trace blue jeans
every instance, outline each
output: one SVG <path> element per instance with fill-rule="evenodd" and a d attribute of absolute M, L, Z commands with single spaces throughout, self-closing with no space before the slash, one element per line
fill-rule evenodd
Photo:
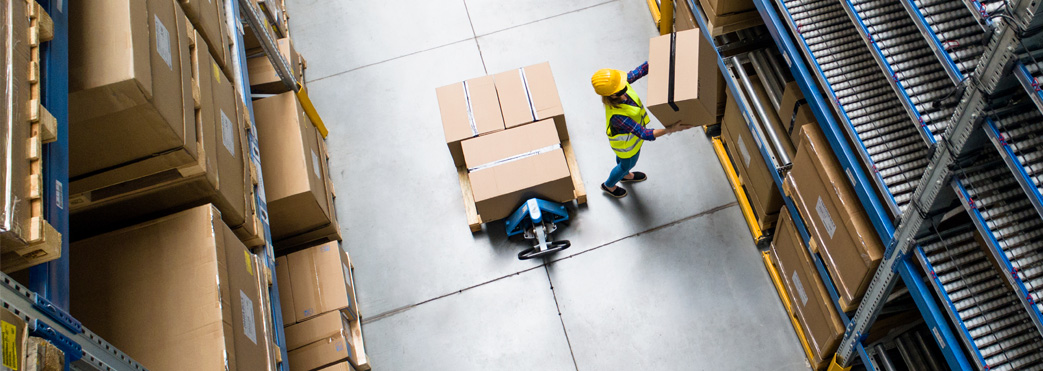
<path fill-rule="evenodd" d="M 604 185 L 610 188 L 613 187 L 628 174 L 633 169 L 637 162 L 640 154 L 640 151 L 632 157 L 627 159 L 623 159 L 618 157 L 616 159 L 617 164 L 610 174 Z"/>

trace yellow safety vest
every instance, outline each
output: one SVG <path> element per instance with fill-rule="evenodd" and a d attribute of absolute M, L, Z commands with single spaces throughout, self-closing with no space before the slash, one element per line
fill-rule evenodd
<path fill-rule="evenodd" d="M 606 113 L 606 133 L 608 137 L 610 146 L 616 153 L 617 157 L 625 159 L 633 157 L 639 152 L 644 141 L 637 135 L 633 133 L 622 133 L 615 135 L 612 134 L 611 125 L 611 118 L 615 115 L 621 115 L 626 116 L 632 119 L 643 127 L 650 122 L 646 110 L 636 92 L 631 88 L 629 84 L 626 84 L 627 94 L 637 105 L 637 107 L 626 104 L 620 104 L 617 108 L 610 105 L 605 105 Z"/>

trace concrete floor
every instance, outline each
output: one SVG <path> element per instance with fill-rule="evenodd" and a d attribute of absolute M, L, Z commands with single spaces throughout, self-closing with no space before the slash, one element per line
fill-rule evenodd
<path fill-rule="evenodd" d="M 601 370 L 634 369 L 679 370 L 716 369 L 807 370 L 808 365 L 708 141 L 699 129 L 675 134 L 646 145 L 636 170 L 647 172 L 649 181 L 628 187 L 632 194 L 621 201 L 606 197 L 597 189 L 615 163 L 604 137 L 604 112 L 588 78 L 598 68 L 633 69 L 647 58 L 648 39 L 656 34 L 644 0 L 441 0 L 353 1 L 286 0 L 295 46 L 308 61 L 307 81 L 312 99 L 331 131 L 328 141 L 344 243 L 355 261 L 356 282 L 370 361 L 377 370 Z M 502 223 L 489 223 L 481 233 L 469 233 L 455 170 L 444 142 L 435 93 L 438 86 L 549 60 L 562 98 L 571 137 L 589 195 L 589 204 L 570 208 L 575 220 L 555 237 L 572 240 L 572 247 L 547 261 L 518 261 L 521 244 L 505 240 Z M 633 86 L 644 97 L 648 85 L 642 80 Z"/>

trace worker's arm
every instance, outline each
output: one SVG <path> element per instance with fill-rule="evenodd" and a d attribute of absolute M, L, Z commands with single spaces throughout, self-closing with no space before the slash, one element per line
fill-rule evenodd
<path fill-rule="evenodd" d="M 613 115 L 611 119 L 611 123 L 614 133 L 633 133 L 643 140 L 650 141 L 654 141 L 657 136 L 654 134 L 655 130 L 643 127 L 629 117 L 622 115 Z"/>
<path fill-rule="evenodd" d="M 665 135 L 675 132 L 681 131 L 693 128 L 695 126 L 685 125 L 678 125 L 676 122 L 674 125 L 665 129 L 656 129 L 652 130 L 655 137 L 659 137 Z"/>
<path fill-rule="evenodd" d="M 648 71 L 648 65 L 647 61 L 642 64 L 632 71 L 628 72 L 627 79 L 628 83 L 633 83 L 639 79 L 647 75 Z"/>

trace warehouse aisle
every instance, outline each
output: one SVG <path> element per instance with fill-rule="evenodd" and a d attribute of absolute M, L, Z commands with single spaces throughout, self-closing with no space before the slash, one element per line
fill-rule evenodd
<path fill-rule="evenodd" d="M 465 370 L 507 369 L 604 370 L 628 368 L 679 369 L 807 369 L 805 358 L 751 239 L 708 140 L 699 129 L 675 134 L 645 146 L 637 169 L 649 173 L 649 181 L 628 187 L 632 194 L 623 200 L 608 199 L 597 189 L 614 163 L 604 138 L 604 113 L 588 79 L 597 68 L 633 69 L 647 58 L 648 38 L 656 34 L 643 0 L 558 0 L 404 0 L 393 3 L 352 1 L 286 0 L 296 47 L 308 61 L 307 84 L 316 105 L 333 134 L 329 140 L 331 173 L 337 188 L 337 207 L 345 245 L 355 262 L 356 283 L 371 364 L 378 370 L 450 369 Z M 575 220 L 555 238 L 572 240 L 573 247 L 548 262 L 516 260 L 521 245 L 505 240 L 502 224 L 492 223 L 473 236 L 468 230 L 455 171 L 444 142 L 434 89 L 438 86 L 549 60 L 555 76 L 589 198 L 588 204 L 570 210 Z M 633 86 L 644 97 L 647 85 L 642 80 Z"/>

